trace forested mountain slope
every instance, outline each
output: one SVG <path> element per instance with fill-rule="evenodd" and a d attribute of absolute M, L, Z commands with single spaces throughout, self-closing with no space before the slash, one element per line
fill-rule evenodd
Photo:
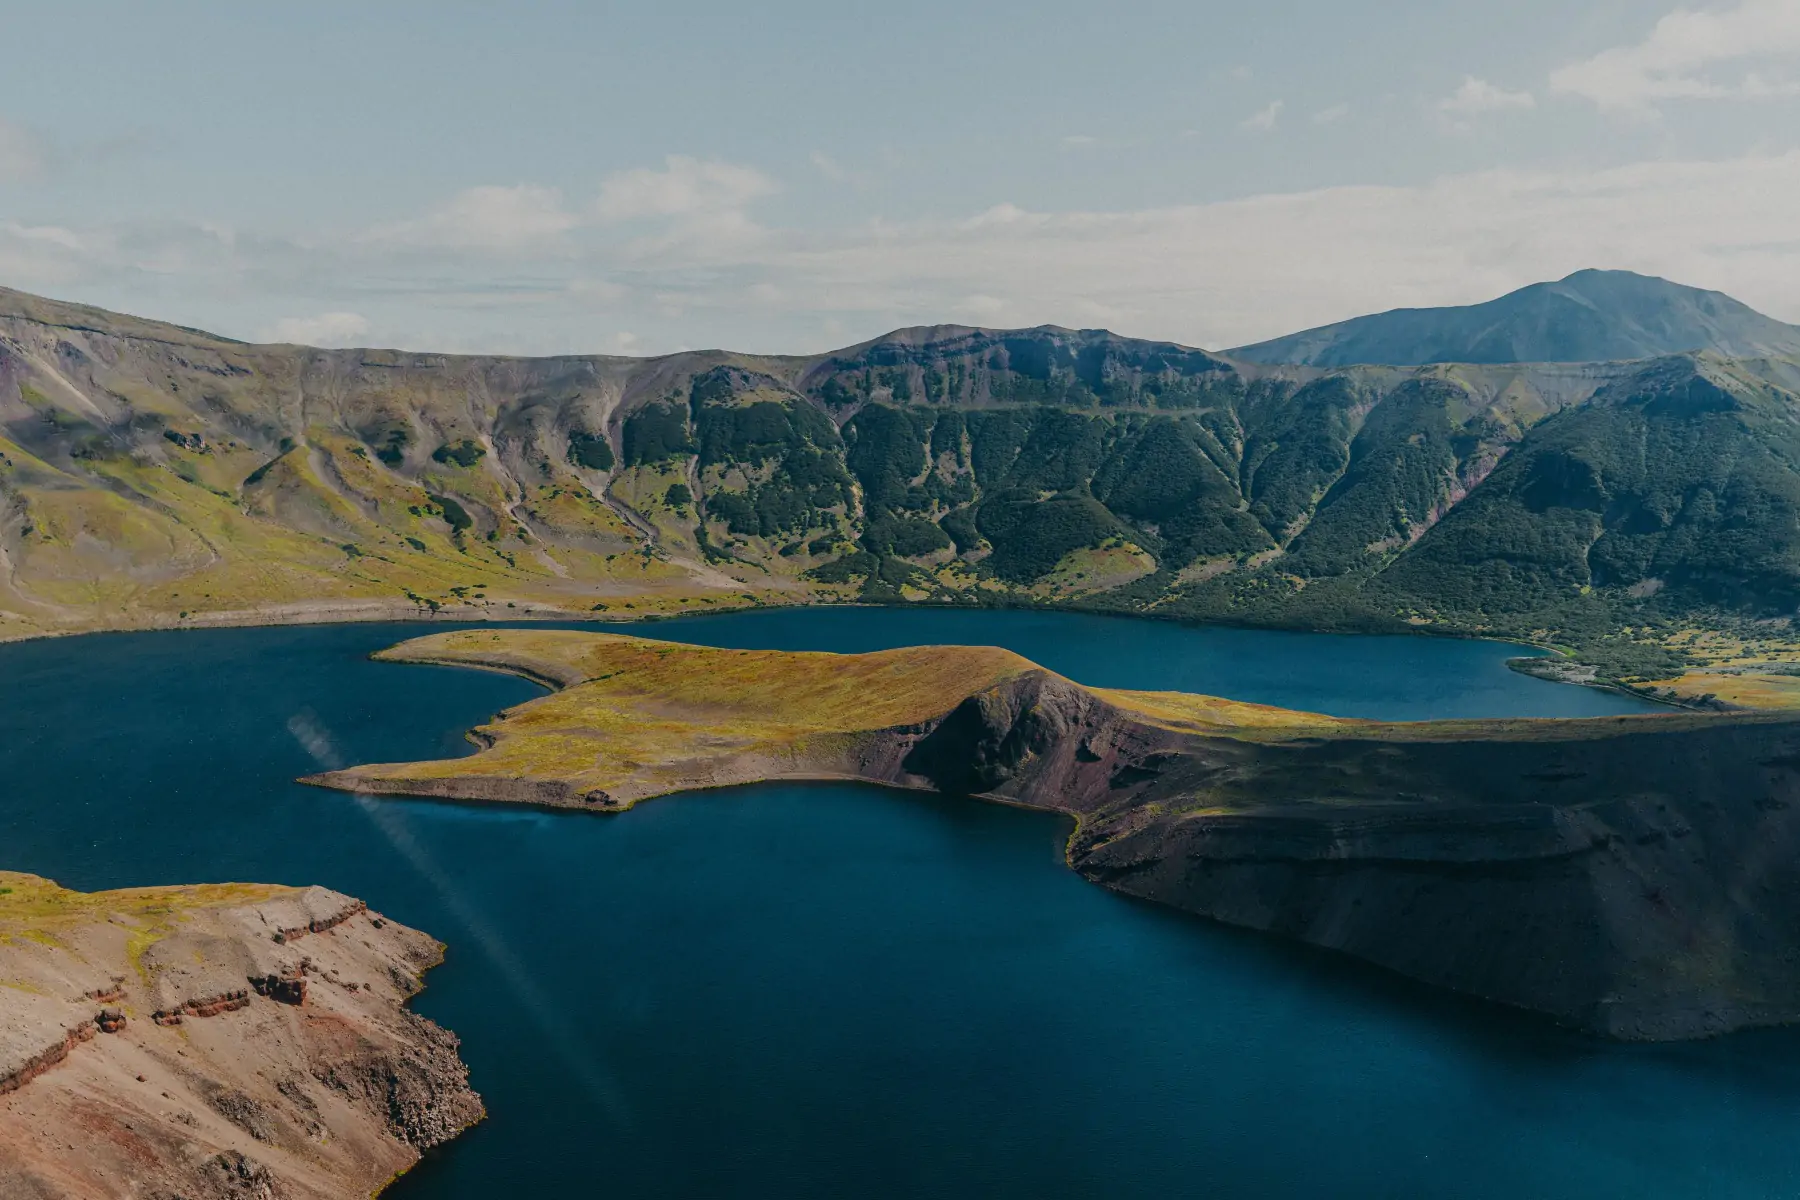
<path fill-rule="evenodd" d="M 1323 326 L 1231 351 L 1231 356 L 1249 361 L 1334 367 L 1358 364 L 1417 364 L 1447 362 L 1582 362 L 1650 358 L 1705 349 L 1731 357 L 1800 356 L 1800 328 L 1763 315 L 1729 296 L 1625 271 L 1582 270 L 1558 281 L 1530 285 L 1489 302 L 1467 306 L 1393 310 Z"/>
<path fill-rule="evenodd" d="M 1271 368 L 1099 331 L 915 328 L 825 356 L 778 358 L 705 351 L 650 359 L 585 356 L 531 359 L 254 345 L 14 293 L 0 293 L 0 636 L 74 629 L 392 613 L 667 612 L 761 600 L 847 599 L 1079 604 L 1108 609 L 1325 628 L 1441 628 L 1602 643 L 1627 626 L 1709 618 L 1784 619 L 1800 605 L 1800 438 L 1793 363 L 1687 354 L 1628 364 Z"/>

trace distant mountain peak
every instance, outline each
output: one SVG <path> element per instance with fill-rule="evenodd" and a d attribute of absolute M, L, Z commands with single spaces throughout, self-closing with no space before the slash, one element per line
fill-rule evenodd
<path fill-rule="evenodd" d="M 1592 362 L 1647 358 L 1708 349 L 1730 357 L 1800 357 L 1800 328 L 1771 318 L 1721 292 L 1694 288 L 1630 271 L 1587 268 L 1555 281 L 1532 284 L 1485 303 L 1463 306 L 1397 309 L 1323 326 L 1228 351 L 1231 357 L 1262 363 L 1335 367 L 1362 364 L 1409 365 L 1437 363 Z"/>

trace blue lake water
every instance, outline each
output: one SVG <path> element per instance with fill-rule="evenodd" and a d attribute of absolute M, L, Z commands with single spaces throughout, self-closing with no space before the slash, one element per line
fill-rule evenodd
<path fill-rule="evenodd" d="M 1376 971 L 1111 895 L 1061 866 L 1061 819 L 951 799 L 836 785 L 751 787 L 657 801 L 617 817 L 406 800 L 367 801 L 290 782 L 316 766 L 289 731 L 296 717 L 327 733 L 346 763 L 464 753 L 463 730 L 539 690 L 505 675 L 367 662 L 366 655 L 423 627 L 363 625 L 114 635 L 0 646 L 0 863 L 84 888 L 221 879 L 322 882 L 451 943 L 418 1008 L 456 1031 L 492 1116 L 392 1189 L 402 1200 L 548 1194 L 654 1197 L 1148 1196 L 1759 1197 L 1800 1193 L 1800 1035 L 1778 1030 L 1677 1047 L 1616 1047 L 1560 1032 L 1529 1018 L 1415 987 Z M 638 631 L 713 644 L 854 650 L 929 641 L 1001 643 L 1086 683 L 1197 690 L 1353 716 L 1592 715 L 1637 707 L 1629 698 L 1547 684 L 1505 670 L 1510 648 L 1474 642 L 1244 632 L 1062 614 L 834 609 L 750 613 L 664 623 Z"/>

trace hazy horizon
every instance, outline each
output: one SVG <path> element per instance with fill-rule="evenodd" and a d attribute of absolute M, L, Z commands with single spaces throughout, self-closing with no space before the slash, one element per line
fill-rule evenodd
<path fill-rule="evenodd" d="M 1516 6 L 1397 4 L 1355 13 L 1317 0 L 1239 6 L 917 5 L 903 20 L 863 17 L 826 3 L 786 2 L 752 12 L 713 3 L 634 8 L 539 1 L 497 12 L 423 3 L 262 11 L 197 0 L 149 9 L 98 0 L 13 15 L 16 45 L 78 45 L 13 63 L 0 87 L 0 284 L 244 338 L 459 351 L 652 354 L 697 347 L 808 354 L 922 324 L 1097 327 L 1220 350 L 1388 308 L 1475 303 L 1583 268 L 1627 269 L 1729 294 L 1777 319 L 1800 323 L 1800 125 L 1800 2 L 1757 0 L 1680 10 L 1669 0 L 1610 0 L 1573 13 L 1539 0 Z"/>
<path fill-rule="evenodd" d="M 841 350 L 916 329 L 963 329 L 997 331 L 1006 329 L 1061 328 L 1072 332 L 1097 331 L 1127 338 L 1139 338 L 1130 329 L 1072 326 L 1052 321 L 1030 326 L 998 326 L 946 321 L 934 321 L 889 328 L 851 343 L 820 347 L 810 351 L 754 351 L 728 345 L 693 346 L 672 350 L 639 352 L 572 349 L 541 354 L 518 352 L 521 357 L 584 357 L 595 356 L 640 359 L 654 358 L 689 352 L 718 352 L 776 357 L 805 357 L 812 354 Z M 399 346 L 370 341 L 343 341 L 328 345 L 317 342 L 235 338 L 216 329 L 188 325 L 183 327 L 205 334 L 253 344 L 277 345 L 296 344 L 318 349 L 359 349 L 396 351 L 408 353 L 485 353 L 481 351 L 451 351 L 429 346 Z M 1427 311 L 1450 306 L 1421 306 L 1388 310 L 1378 313 L 1348 314 L 1307 330 L 1289 330 L 1288 334 L 1304 333 L 1314 328 L 1325 328 L 1354 321 L 1359 317 L 1380 316 L 1398 312 Z M 1226 356 L 1236 349 L 1251 349 L 1255 343 L 1243 343 L 1238 346 L 1199 346 L 1188 343 L 1178 343 L 1192 348 Z M 177 325 L 153 312 L 106 310 L 141 319 Z M 103 308 L 77 297 L 46 295 L 42 298 L 59 302 Z M 1523 287 L 1560 282 L 1560 280 L 1541 280 Z M 1565 278 L 1598 268 L 1583 268 Z M 490 351 L 486 352 L 505 355 L 514 352 Z M 1679 281 L 1661 280 L 1681 286 Z M 1140 340 L 1177 340 L 1141 338 Z M 1505 297 L 1489 297 L 1493 300 Z"/>

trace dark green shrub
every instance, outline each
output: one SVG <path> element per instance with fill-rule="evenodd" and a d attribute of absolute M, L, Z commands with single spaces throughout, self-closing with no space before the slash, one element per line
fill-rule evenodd
<path fill-rule="evenodd" d="M 964 553 L 978 548 L 980 540 L 972 511 L 965 507 L 948 513 L 940 520 L 939 525 L 953 542 L 958 553 Z"/>
<path fill-rule="evenodd" d="M 454 532 L 460 532 L 473 527 L 473 521 L 466 509 L 459 502 L 449 497 L 429 494 L 429 499 L 442 511 L 444 518 Z"/>
<path fill-rule="evenodd" d="M 1039 502 L 1031 492 L 1007 491 L 983 503 L 976 517 L 981 534 L 995 547 L 988 561 L 1001 578 L 1020 583 L 1029 582 L 1050 571 L 1062 557 L 1074 550 L 1094 546 L 1121 531 L 1114 516 L 1090 496 L 1066 493 Z"/>
<path fill-rule="evenodd" d="M 623 456 L 627 465 L 655 463 L 695 452 L 696 448 L 689 437 L 685 411 L 666 401 L 649 405 L 628 417 L 623 426 Z"/>
<path fill-rule="evenodd" d="M 615 458 L 611 447 L 604 435 L 575 430 L 570 436 L 568 458 L 572 464 L 591 470 L 610 471 L 615 464 Z"/>
<path fill-rule="evenodd" d="M 453 464 L 464 469 L 472 467 L 486 454 L 485 448 L 473 440 L 465 439 L 453 444 L 447 443 L 439 446 L 432 454 L 433 460 L 441 464 Z"/>
<path fill-rule="evenodd" d="M 411 440 L 407 431 L 403 426 L 389 429 L 383 440 L 375 449 L 377 459 L 389 466 L 397 466 L 404 462 L 404 450 Z"/>

